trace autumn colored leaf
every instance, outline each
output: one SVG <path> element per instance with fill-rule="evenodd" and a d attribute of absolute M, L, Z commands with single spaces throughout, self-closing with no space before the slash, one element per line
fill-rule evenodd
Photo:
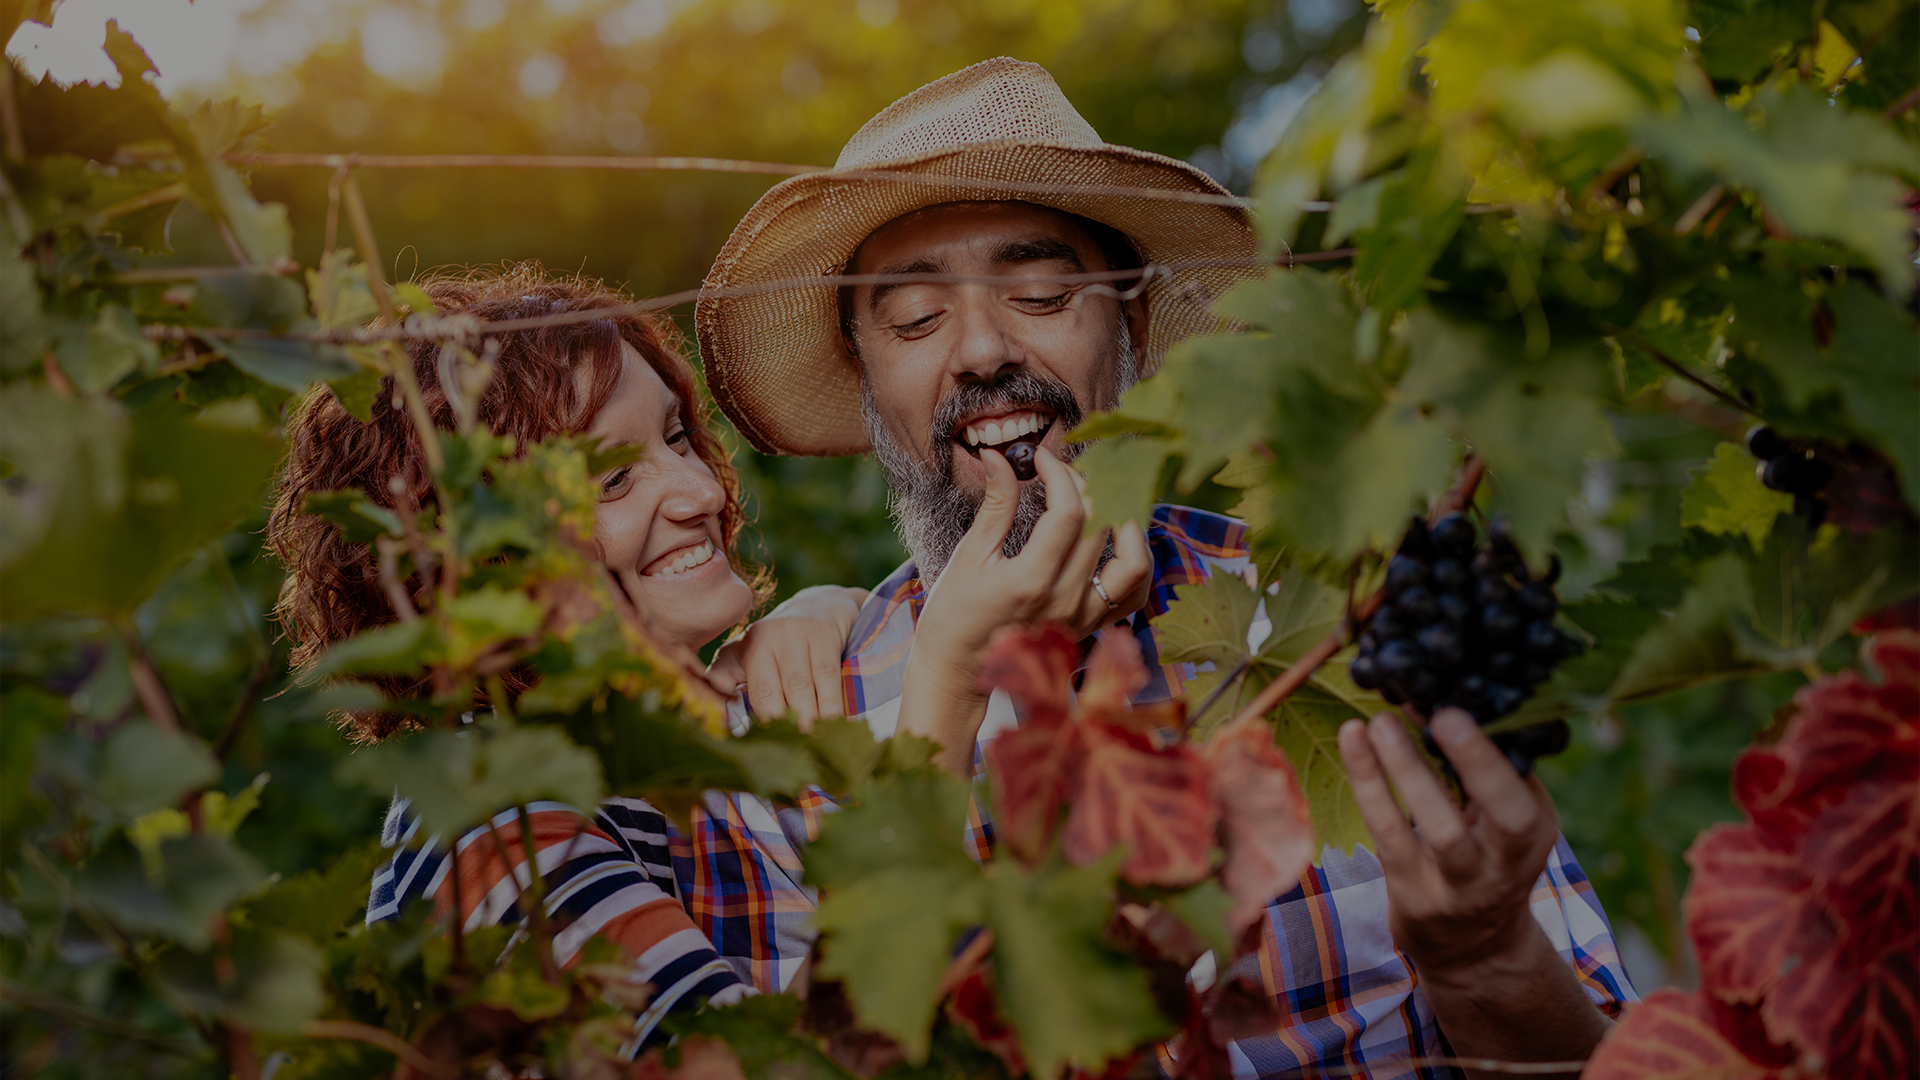
<path fill-rule="evenodd" d="M 1051 624 L 1037 627 L 1015 626 L 997 632 L 982 660 L 981 687 L 1006 691 L 1023 714 L 1023 728 L 1050 727 L 1065 721 L 1072 710 L 1072 678 L 1081 658 L 1079 647 L 1059 626 Z"/>
<path fill-rule="evenodd" d="M 1102 634 L 1089 655 L 1079 697 L 1080 710 L 1084 714 L 1101 716 L 1111 720 L 1132 710 L 1131 698 L 1149 681 L 1137 639 L 1127 632 Z"/>
<path fill-rule="evenodd" d="M 1120 844 L 1128 850 L 1120 872 L 1128 881 L 1144 885 L 1185 886 L 1210 874 L 1218 810 L 1209 795 L 1206 765 L 1198 752 L 1183 743 L 1157 749 L 1147 735 L 1099 719 L 1080 722 L 1082 751 L 1081 777 L 1062 837 L 1065 857 L 1077 866 L 1092 863 Z"/>
<path fill-rule="evenodd" d="M 991 980 L 983 970 L 976 966 L 956 987 L 946 1007 L 949 1016 L 968 1033 L 980 1047 L 993 1053 L 1005 1063 L 1010 1074 L 1018 1076 L 1026 1070 L 1017 1035 L 1001 1013 L 993 993 Z"/>
<path fill-rule="evenodd" d="M 1769 1080 L 1786 1076 L 1780 1069 L 1751 1061 L 1721 1032 L 1721 1020 L 1712 1006 L 1699 995 L 1662 988 L 1630 1008 L 1618 1026 L 1601 1042 L 1583 1075 L 1586 1080 Z"/>
<path fill-rule="evenodd" d="M 1920 947 L 1920 768 L 1914 768 L 1904 777 L 1860 784 L 1849 798 L 1814 819 L 1809 828 L 1804 847 L 1805 867 L 1824 906 L 1845 929 L 1847 950 L 1858 960 L 1870 960 L 1895 949 Z M 1913 748 L 1903 753 L 1909 765 L 1916 765 Z"/>
<path fill-rule="evenodd" d="M 1292 765 L 1274 745 L 1271 730 L 1262 722 L 1231 725 L 1207 743 L 1208 786 L 1220 810 L 1221 837 L 1226 856 L 1221 882 L 1235 903 L 1228 916 L 1229 930 L 1237 937 L 1255 922 L 1270 900 L 1287 892 L 1311 863 L 1317 851 L 1311 822 Z"/>
<path fill-rule="evenodd" d="M 1831 947 L 1813 952 L 1806 963 L 1776 987 L 1759 1008 L 1769 1034 L 1777 1040 L 1804 1048 L 1812 1059 L 1825 1063 L 1826 1075 L 1861 1080 L 1893 1080 L 1911 1077 L 1920 1057 L 1920 986 L 1913 949 L 1898 949 L 1864 966 L 1851 965 L 1843 949 Z"/>
<path fill-rule="evenodd" d="M 1821 917 L 1811 909 L 1813 893 L 1797 851 L 1771 842 L 1754 826 L 1722 824 L 1702 835 L 1686 854 L 1694 873 L 1683 907 L 1705 990 L 1732 1002 L 1756 1002 L 1774 986 L 1781 973 L 1805 961 L 1804 949 L 1824 945 L 1829 936 L 1805 924 Z"/>
<path fill-rule="evenodd" d="M 1052 726 L 1022 727 L 1003 732 L 987 745 L 986 755 L 993 786 L 996 835 L 1001 843 L 1030 865 L 1044 855 L 1050 844 L 1056 824 L 1075 787 L 1082 756 L 1080 725 L 1065 723 Z"/>

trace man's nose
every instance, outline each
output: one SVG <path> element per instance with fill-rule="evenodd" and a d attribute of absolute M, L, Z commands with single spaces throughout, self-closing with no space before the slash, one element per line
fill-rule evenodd
<path fill-rule="evenodd" d="M 963 287 L 954 312 L 958 331 L 956 346 L 950 361 L 950 374 L 958 381 L 993 381 L 1004 373 L 1022 366 L 1026 362 L 1025 352 L 1005 321 L 1005 313 L 981 285 Z"/>

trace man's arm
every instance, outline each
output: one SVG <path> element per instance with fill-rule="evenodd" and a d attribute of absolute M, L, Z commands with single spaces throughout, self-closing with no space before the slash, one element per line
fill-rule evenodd
<path fill-rule="evenodd" d="M 1440 1027 L 1457 1056 L 1519 1061 L 1584 1060 L 1612 1025 L 1595 1006 L 1531 913 L 1529 896 L 1558 837 L 1557 813 L 1538 778 L 1522 779 L 1466 712 L 1448 708 L 1435 716 L 1429 729 L 1454 766 L 1469 797 L 1463 808 L 1429 767 L 1400 721 L 1388 714 L 1343 725 L 1338 739 L 1353 791 L 1385 872 L 1394 942 L 1411 958 Z M 1475 1077 L 1498 1075 L 1468 1070 Z"/>

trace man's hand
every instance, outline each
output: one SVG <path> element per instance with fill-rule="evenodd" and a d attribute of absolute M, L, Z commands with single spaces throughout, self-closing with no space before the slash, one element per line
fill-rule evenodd
<path fill-rule="evenodd" d="M 1558 837 L 1557 813 L 1538 778 L 1523 779 L 1464 711 L 1446 708 L 1434 717 L 1429 729 L 1454 766 L 1469 799 L 1463 809 L 1427 764 L 1400 720 L 1388 713 L 1343 725 L 1338 738 L 1353 793 L 1385 871 L 1392 938 L 1411 958 L 1440 1025 L 1458 1055 L 1528 1061 L 1585 1059 L 1610 1024 L 1589 999 L 1530 911 L 1531 892 Z"/>
<path fill-rule="evenodd" d="M 866 590 L 825 585 L 801 590 L 718 650 L 708 670 L 709 680 L 724 693 L 733 694 L 744 686 L 756 715 L 769 718 L 794 713 L 802 730 L 809 730 L 816 717 L 844 715 L 840 661 L 848 635 L 868 594 Z"/>
<path fill-rule="evenodd" d="M 1042 447 L 1033 459 L 1047 493 L 1047 508 L 1018 557 L 1007 558 L 1001 548 L 1016 516 L 1020 486 L 1006 460 L 997 452 L 983 451 L 981 456 L 990 474 L 986 495 L 970 529 L 955 550 L 921 612 L 907 674 L 901 719 L 903 729 L 934 739 L 944 747 L 935 760 L 963 776 L 971 773 L 974 741 L 988 696 L 977 687 L 980 657 L 994 631 L 1011 624 L 1059 622 L 1077 639 L 1131 615 L 1143 606 L 1150 590 L 1152 559 L 1138 525 L 1130 523 L 1114 533 L 1082 536 L 1087 511 L 1083 478 Z M 1103 568 L 1098 564 L 1110 534 L 1116 554 Z M 1096 568 L 1112 607 L 1091 583 Z"/>

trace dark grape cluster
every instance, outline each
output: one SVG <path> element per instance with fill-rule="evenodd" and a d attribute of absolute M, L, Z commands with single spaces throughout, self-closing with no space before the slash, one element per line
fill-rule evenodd
<path fill-rule="evenodd" d="M 1827 505 L 1820 493 L 1836 473 L 1833 467 L 1822 460 L 1814 446 L 1790 442 L 1769 426 L 1762 425 L 1749 430 L 1746 439 L 1747 449 L 1762 462 L 1757 468 L 1760 480 L 1768 488 L 1794 496 L 1794 514 L 1817 528 L 1827 517 Z"/>
<path fill-rule="evenodd" d="M 1424 715 L 1452 705 L 1463 708 L 1484 726 L 1514 711 L 1561 660 L 1580 651 L 1582 643 L 1556 627 L 1558 561 L 1544 577 L 1533 579 L 1501 521 L 1494 521 L 1487 544 L 1479 544 L 1477 526 L 1463 514 L 1452 514 L 1430 527 L 1415 518 L 1387 569 L 1383 601 L 1358 635 L 1358 654 L 1350 666 L 1351 679 L 1361 688 L 1379 691 L 1392 704 L 1408 704 Z M 1565 748 L 1566 728 L 1560 724 L 1498 734 L 1494 738 L 1524 776 L 1535 757 Z"/>

